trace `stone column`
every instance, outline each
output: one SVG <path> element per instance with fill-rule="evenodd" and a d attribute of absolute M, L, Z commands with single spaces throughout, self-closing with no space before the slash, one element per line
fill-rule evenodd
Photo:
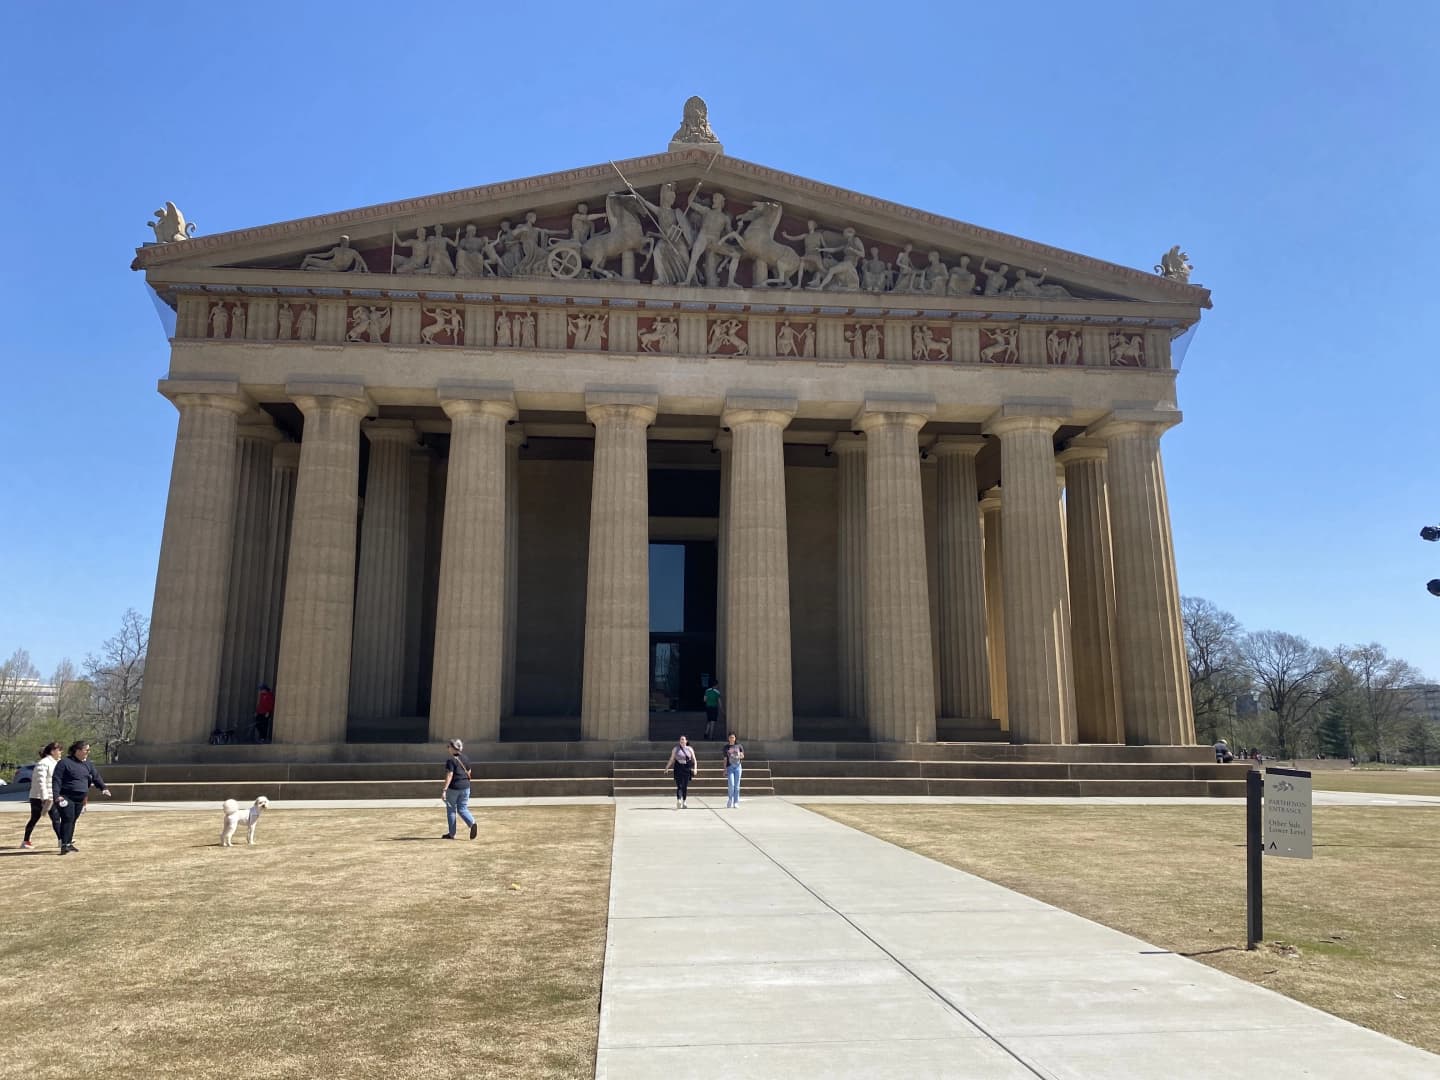
<path fill-rule="evenodd" d="M 261 653 L 263 682 L 273 688 L 276 684 L 281 627 L 300 450 L 299 443 L 287 442 L 273 447 L 271 459 L 270 501 L 267 522 L 266 584 Z"/>
<path fill-rule="evenodd" d="M 360 420 L 374 408 L 363 388 L 352 383 L 294 383 L 286 390 L 305 416 L 296 491 L 277 678 L 274 741 L 281 743 L 342 743 L 346 740 L 355 579 Z"/>
<path fill-rule="evenodd" d="M 998 485 L 988 489 L 980 504 L 984 538 L 984 567 L 988 665 L 991 706 L 993 715 L 999 722 L 1001 731 L 1009 731 L 1007 685 L 1005 654 L 1001 504 L 1001 489 Z"/>
<path fill-rule="evenodd" d="M 267 681 L 262 655 L 267 584 L 270 495 L 273 447 L 284 438 L 263 413 L 254 422 L 238 426 L 234 537 L 229 580 L 225 636 L 222 656 L 216 726 L 224 731 L 243 732 L 250 730 L 259 683 Z"/>
<path fill-rule="evenodd" d="M 164 380 L 158 386 L 180 412 L 153 605 L 138 740 L 144 743 L 206 742 L 213 725 L 218 690 L 235 511 L 236 435 L 238 417 L 252 406 L 233 380 Z"/>
<path fill-rule="evenodd" d="M 1131 744 L 1194 745 L 1195 734 L 1167 498 L 1159 445 L 1161 432 L 1179 420 L 1179 413 L 1113 412 L 1095 430 L 1108 449 L 1108 491 L 1113 537 L 1121 701 L 1125 740 Z"/>
<path fill-rule="evenodd" d="M 935 740 L 935 685 L 918 443 L 917 434 L 934 410 L 934 400 L 916 399 L 867 401 L 853 424 L 866 434 L 866 520 L 865 637 L 867 714 L 871 736 L 878 741 L 919 742 Z"/>
<path fill-rule="evenodd" d="M 866 465 L 864 436 L 851 432 L 837 435 L 831 447 L 837 459 L 838 478 L 837 497 L 838 579 L 837 583 L 838 643 L 837 669 L 841 715 L 848 720 L 860 720 L 866 716 L 865 687 L 865 601 Z"/>
<path fill-rule="evenodd" d="M 988 423 L 986 432 L 1001 437 L 1003 498 L 1001 505 L 1008 707 L 1012 743 L 1074 743 L 1076 734 L 1074 693 L 1070 646 L 1070 617 L 1059 514 L 1057 510 L 1053 436 L 1061 421 L 1058 415 L 1035 414 L 1022 407 L 1007 406 Z"/>
<path fill-rule="evenodd" d="M 518 632 L 518 598 L 519 450 L 526 440 L 523 427 L 513 424 L 506 431 L 505 543 L 506 548 L 504 633 L 504 663 L 502 693 L 502 717 L 508 718 L 514 714 Z"/>
<path fill-rule="evenodd" d="M 437 395 L 452 424 L 445 497 L 429 725 L 432 742 L 457 737 L 484 742 L 498 741 L 503 700 L 506 569 L 506 426 L 517 414 L 509 386 L 441 384 Z"/>
<path fill-rule="evenodd" d="M 649 531 L 647 429 L 655 417 L 659 398 L 653 393 L 625 391 L 592 391 L 586 393 L 586 414 L 595 428 L 581 714 L 582 738 L 593 740 L 648 739 L 649 597 L 648 562 Z"/>
<path fill-rule="evenodd" d="M 405 716 L 422 716 L 420 705 L 420 687 L 424 633 L 426 563 L 429 544 L 428 529 L 431 462 L 431 452 L 423 446 L 415 446 L 408 455 L 409 480 L 408 484 L 406 597 L 405 666 L 402 707 Z"/>
<path fill-rule="evenodd" d="M 1102 441 L 1091 438 L 1072 439 L 1059 457 L 1066 474 L 1068 557 L 1078 741 L 1108 743 L 1123 742 L 1116 658 L 1115 596 L 1110 518 L 1107 500 L 1106 453 Z"/>
<path fill-rule="evenodd" d="M 731 431 L 733 443 L 729 513 L 727 647 L 727 727 L 753 741 L 793 739 L 791 636 L 783 433 L 798 405 L 793 397 L 765 395 L 731 394 L 726 401 L 721 423 Z"/>
<path fill-rule="evenodd" d="M 365 499 L 361 527 L 350 679 L 350 715 L 365 719 L 394 719 L 404 713 L 407 578 L 409 574 L 410 455 L 417 441 L 413 422 L 402 420 L 370 420 L 361 425 L 369 445 Z"/>
<path fill-rule="evenodd" d="M 975 467 L 976 456 L 985 445 L 983 438 L 943 436 L 931 447 L 930 454 L 938 460 L 939 499 L 938 504 L 938 545 L 940 640 L 940 715 L 975 720 L 989 719 L 992 714 L 986 635 L 984 548 Z"/>
<path fill-rule="evenodd" d="M 729 505 L 731 486 L 731 473 L 733 442 L 731 435 L 721 432 L 714 440 L 713 447 L 720 459 L 720 482 L 717 532 L 716 661 L 716 677 L 723 694 L 728 691 L 726 652 L 726 622 L 729 603 L 728 598 Z"/>

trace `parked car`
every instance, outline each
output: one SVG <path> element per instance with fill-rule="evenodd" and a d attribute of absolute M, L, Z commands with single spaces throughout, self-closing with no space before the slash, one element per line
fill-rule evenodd
<path fill-rule="evenodd" d="M 16 772 L 10 783 L 10 787 L 17 788 L 23 787 L 28 791 L 30 784 L 34 769 L 34 765 L 23 765 Z"/>

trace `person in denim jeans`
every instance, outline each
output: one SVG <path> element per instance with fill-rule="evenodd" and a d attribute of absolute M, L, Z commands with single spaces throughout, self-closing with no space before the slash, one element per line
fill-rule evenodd
<path fill-rule="evenodd" d="M 731 732 L 728 736 L 727 744 L 723 749 L 727 781 L 727 808 L 738 807 L 742 767 L 741 763 L 745 756 L 743 745 L 739 744 L 735 733 Z"/>
<path fill-rule="evenodd" d="M 471 841 L 477 837 L 478 825 L 468 809 L 471 779 L 468 759 L 463 754 L 463 741 L 457 738 L 448 743 L 449 755 L 445 763 L 446 775 L 445 784 L 441 787 L 446 806 L 448 830 L 442 839 L 455 839 L 457 816 L 469 826 Z"/>

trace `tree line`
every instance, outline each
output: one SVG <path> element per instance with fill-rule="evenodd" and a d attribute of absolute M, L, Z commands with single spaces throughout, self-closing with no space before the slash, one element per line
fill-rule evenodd
<path fill-rule="evenodd" d="M 1440 696 L 1440 687 L 1433 687 L 1427 696 L 1425 678 L 1413 664 L 1391 655 L 1378 643 L 1320 648 L 1300 636 L 1275 630 L 1247 631 L 1233 615 L 1201 597 L 1181 597 L 1197 736 L 1202 744 L 1223 737 L 1234 746 L 1250 747 L 1280 758 L 1311 757 L 1353 758 L 1358 761 L 1428 764 L 1440 762 L 1440 724 L 1430 713 L 1427 697 Z"/>
<path fill-rule="evenodd" d="M 25 649 L 18 649 L 0 664 L 0 762 L 7 766 L 34 761 L 39 748 L 53 740 L 67 746 L 78 739 L 87 739 L 103 751 L 100 760 L 117 761 L 120 747 L 135 738 L 148 642 L 148 620 L 130 608 L 124 613 L 119 631 L 86 657 L 79 668 L 68 658 L 62 659 L 48 678 L 44 680 Z M 49 684 L 45 694 L 39 692 L 41 684 Z"/>

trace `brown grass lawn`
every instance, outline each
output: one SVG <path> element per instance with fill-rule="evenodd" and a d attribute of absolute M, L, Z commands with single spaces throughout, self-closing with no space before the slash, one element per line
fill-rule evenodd
<path fill-rule="evenodd" d="M 1314 813 L 1315 859 L 1308 861 L 1272 858 L 1265 861 L 1265 945 L 1251 954 L 1245 951 L 1244 806 L 923 806 L 815 805 L 810 809 L 946 863 L 1234 974 L 1433 1052 L 1440 1052 L 1440 808 L 1317 808 Z"/>
<path fill-rule="evenodd" d="M 1361 768 L 1352 770 L 1330 771 L 1313 771 L 1312 776 L 1312 789 L 1354 792 L 1371 792 L 1383 794 L 1440 796 L 1440 769 L 1422 770 Z M 1303 763 L 1298 767 L 1305 768 Z"/>
<path fill-rule="evenodd" d="M 82 818 L 75 840 L 81 851 L 60 858 L 47 827 L 35 853 L 0 850 L 0 1073 L 29 1078 L 119 1077 L 245 1080 L 249 1078 L 588 1077 L 593 1075 L 607 909 L 613 812 L 608 806 L 485 809 L 479 806 L 480 839 L 442 842 L 443 810 L 269 810 L 253 847 L 218 848 L 219 812 L 91 813 Z M 23 818 L 5 814 L 6 831 L 18 838 Z"/>

